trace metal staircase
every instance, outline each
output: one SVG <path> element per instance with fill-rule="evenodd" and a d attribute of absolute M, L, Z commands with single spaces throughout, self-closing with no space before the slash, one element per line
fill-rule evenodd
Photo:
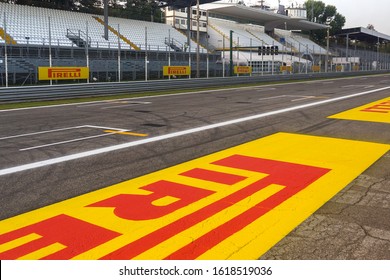
<path fill-rule="evenodd" d="M 165 44 L 175 51 L 177 52 L 181 52 L 184 51 L 184 46 L 177 40 L 173 38 L 171 38 L 165 37 Z"/>
<path fill-rule="evenodd" d="M 84 33 L 83 31 L 79 30 L 75 30 L 67 29 L 67 32 L 66 37 L 71 41 L 77 46 L 81 48 L 85 48 L 87 45 L 87 40 L 88 42 L 88 46 L 90 47 L 91 38 Z"/>

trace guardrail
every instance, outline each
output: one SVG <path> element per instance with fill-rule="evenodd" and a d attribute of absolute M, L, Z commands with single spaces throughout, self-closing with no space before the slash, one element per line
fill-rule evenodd
<path fill-rule="evenodd" d="M 164 91 L 182 89 L 193 89 L 230 86 L 234 85 L 251 84 L 266 82 L 271 82 L 295 80 L 307 80 L 321 78 L 332 78 L 358 76 L 389 73 L 389 71 L 370 71 L 368 72 L 352 72 L 297 74 L 289 75 L 274 75 L 235 77 L 200 79 L 180 79 L 144 81 L 101 83 L 93 83 L 44 86 L 34 86 L 16 87 L 0 88 L 0 102 L 22 102 L 27 101 L 50 100 L 73 98 L 96 96 L 107 96 L 117 94 L 129 94 L 145 92 L 149 92 Z"/>

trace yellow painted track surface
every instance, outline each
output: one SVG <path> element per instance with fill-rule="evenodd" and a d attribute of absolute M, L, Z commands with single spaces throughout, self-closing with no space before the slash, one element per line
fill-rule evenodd
<path fill-rule="evenodd" d="M 364 121 L 373 122 L 390 123 L 390 97 L 381 100 L 364 105 L 335 115 L 330 116 L 329 118 L 341 119 L 350 120 Z"/>
<path fill-rule="evenodd" d="M 389 145 L 331 138 L 282 133 L 273 135 L 115 185 L 5 220 L 0 222 L 0 259 L 257 259 L 347 185 L 389 150 Z"/>

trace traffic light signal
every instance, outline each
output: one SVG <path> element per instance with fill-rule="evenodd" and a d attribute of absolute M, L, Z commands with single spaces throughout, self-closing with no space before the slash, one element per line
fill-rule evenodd
<path fill-rule="evenodd" d="M 274 47 L 273 53 L 274 55 L 278 55 L 279 54 L 279 50 L 278 46 L 274 46 L 273 49 Z"/>
<path fill-rule="evenodd" d="M 263 46 L 258 48 L 258 54 L 261 55 L 277 55 L 279 54 L 279 50 L 278 46 Z"/>

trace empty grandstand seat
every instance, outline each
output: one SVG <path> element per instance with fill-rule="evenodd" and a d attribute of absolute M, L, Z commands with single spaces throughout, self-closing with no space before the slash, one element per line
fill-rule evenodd
<path fill-rule="evenodd" d="M 110 27 L 117 31 L 119 25 L 119 35 L 109 31 L 108 41 L 103 38 L 104 30 L 103 24 L 94 18 L 96 17 L 103 18 L 97 15 L 59 10 L 33 7 L 24 5 L 8 4 L 0 2 L 0 15 L 6 14 L 7 33 L 11 35 L 19 44 L 42 45 L 49 45 L 49 22 L 50 20 L 51 40 L 51 44 L 61 46 L 68 47 L 75 46 L 75 43 L 67 37 L 68 31 L 78 34 L 80 29 L 81 38 L 86 41 L 88 36 L 89 45 L 93 48 L 118 48 L 118 41 L 121 45 L 121 49 L 130 49 L 133 47 L 124 40 L 118 40 L 120 35 L 132 42 L 142 50 L 145 50 L 145 27 L 148 34 L 147 38 L 148 50 L 168 50 L 167 38 L 169 37 L 184 50 L 184 47 L 187 41 L 187 37 L 172 27 L 165 24 L 148 22 L 119 18 L 109 17 L 109 23 Z M 195 52 L 197 47 L 192 47 L 190 51 Z M 1 20 L 0 27 L 3 27 L 4 20 Z M 206 52 L 205 48 L 201 47 L 201 52 Z"/>

